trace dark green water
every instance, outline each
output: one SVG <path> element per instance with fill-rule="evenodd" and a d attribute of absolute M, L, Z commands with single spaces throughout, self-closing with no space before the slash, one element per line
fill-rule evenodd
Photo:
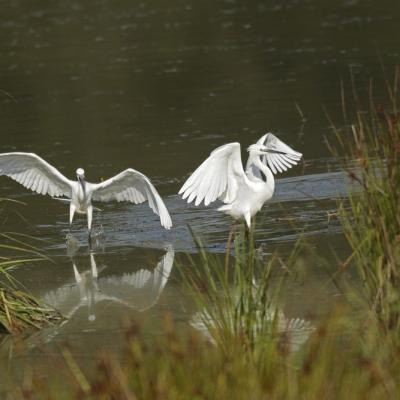
<path fill-rule="evenodd" d="M 327 213 L 335 210 L 336 198 L 346 193 L 346 181 L 324 143 L 331 133 L 324 109 L 337 124 L 341 125 L 340 80 L 345 81 L 346 93 L 350 93 L 350 71 L 362 92 L 371 76 L 376 82 L 378 99 L 383 95 L 380 57 L 390 74 L 400 58 L 398 35 L 399 2 L 395 1 L 219 1 L 154 1 L 150 2 L 112 1 L 61 2 L 47 0 L 39 2 L 10 1 L 2 4 L 0 16 L 0 112 L 1 132 L 0 151 L 35 151 L 72 179 L 77 166 L 85 168 L 88 180 L 95 181 L 111 176 L 128 167 L 133 167 L 149 176 L 164 198 L 175 224 L 171 232 L 163 231 L 147 205 L 108 204 L 95 217 L 95 226 L 103 226 L 106 241 L 93 251 L 99 274 L 97 286 L 108 284 L 107 297 L 96 296 L 97 289 L 88 291 L 76 283 L 72 261 L 66 249 L 65 236 L 68 230 L 68 209 L 64 204 L 32 193 L 9 179 L 1 177 L 1 196 L 22 200 L 27 206 L 8 205 L 3 212 L 2 231 L 24 232 L 48 241 L 37 246 L 56 261 L 20 267 L 13 274 L 36 296 L 52 300 L 71 318 L 59 328 L 42 332 L 25 340 L 25 350 L 19 352 L 10 339 L 0 349 L 1 358 L 7 361 L 8 373 L 0 376 L 0 388 L 22 365 L 47 365 L 49 353 L 57 358 L 60 343 L 69 342 L 74 354 L 84 366 L 92 362 L 99 348 L 106 347 L 117 352 L 121 345 L 120 320 L 125 317 L 141 321 L 149 335 L 158 333 L 163 313 L 168 310 L 183 327 L 191 318 L 174 267 L 163 282 L 151 274 L 165 253 L 164 248 L 174 249 L 175 259 L 196 251 L 187 227 L 189 223 L 212 252 L 223 252 L 230 224 L 229 218 L 214 211 L 216 207 L 196 208 L 187 205 L 175 195 L 187 177 L 216 146 L 238 140 L 244 149 L 267 131 L 271 131 L 304 155 L 304 163 L 279 177 L 275 199 L 258 214 L 256 238 L 261 253 L 270 254 L 278 247 L 288 253 L 303 230 L 315 248 L 335 268 L 334 253 L 345 256 L 346 250 L 337 220 L 328 221 Z M 290 317 L 311 318 L 324 312 L 335 299 L 334 289 L 322 285 L 328 278 L 317 262 L 308 268 L 305 280 L 292 285 L 284 312 Z M 85 219 L 76 219 L 73 232 L 81 246 L 73 259 L 80 273 L 91 269 L 85 235 Z M 135 281 L 135 273 L 140 271 L 145 282 L 140 289 L 126 288 Z"/>

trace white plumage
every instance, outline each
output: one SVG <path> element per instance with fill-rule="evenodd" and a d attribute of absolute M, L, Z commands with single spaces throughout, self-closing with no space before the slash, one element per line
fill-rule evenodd
<path fill-rule="evenodd" d="M 5 175 L 20 183 L 27 188 L 44 195 L 48 194 L 53 197 L 65 197 L 69 199 L 70 205 L 70 225 L 75 212 L 87 214 L 89 234 L 91 230 L 93 206 L 91 200 L 104 202 L 115 201 L 125 201 L 137 204 L 148 200 L 150 208 L 160 217 L 161 225 L 167 229 L 171 228 L 172 222 L 167 209 L 156 189 L 145 175 L 135 170 L 130 168 L 111 178 L 98 184 L 86 182 L 83 168 L 76 169 L 77 181 L 69 180 L 55 168 L 37 155 L 32 153 L 13 152 L 0 154 L 0 175 Z"/>
<path fill-rule="evenodd" d="M 275 188 L 274 174 L 285 171 L 298 163 L 301 158 L 302 154 L 292 149 L 271 133 L 266 133 L 259 141 L 248 148 L 249 155 L 245 171 L 243 168 L 240 151 L 240 144 L 235 142 L 221 146 L 214 150 L 206 160 L 197 168 L 180 189 L 179 194 L 190 203 L 195 200 L 196 207 L 203 202 L 206 206 L 218 199 L 225 203 L 219 210 L 224 212 L 236 219 L 244 218 L 250 229 L 251 219 L 272 196 Z"/>

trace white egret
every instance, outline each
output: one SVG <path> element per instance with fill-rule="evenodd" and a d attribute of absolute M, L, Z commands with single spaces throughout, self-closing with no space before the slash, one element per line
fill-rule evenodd
<path fill-rule="evenodd" d="M 214 150 L 206 160 L 197 168 L 180 189 L 179 194 L 190 203 L 195 200 L 196 207 L 203 202 L 206 206 L 217 199 L 226 204 L 217 209 L 226 213 L 236 219 L 244 219 L 249 229 L 251 225 L 251 219 L 273 195 L 275 187 L 274 173 L 286 171 L 301 160 L 302 154 L 292 149 L 271 133 L 267 133 L 255 144 L 248 147 L 249 155 L 245 171 L 243 167 L 241 159 L 240 144 L 236 142 L 223 145 Z"/>
<path fill-rule="evenodd" d="M 125 201 L 137 204 L 147 200 L 151 208 L 160 218 L 161 225 L 167 229 L 171 228 L 172 222 L 167 209 L 156 189 L 145 175 L 131 168 L 127 169 L 113 177 L 100 183 L 90 183 L 85 180 L 85 171 L 81 168 L 76 169 L 77 181 L 69 180 L 54 167 L 34 153 L 13 152 L 0 154 L 0 175 L 6 175 L 31 190 L 44 195 L 48 194 L 55 198 L 62 196 L 67 198 L 70 205 L 70 228 L 75 213 L 86 214 L 90 241 L 93 208 L 92 201 L 108 202 L 113 201 Z"/>

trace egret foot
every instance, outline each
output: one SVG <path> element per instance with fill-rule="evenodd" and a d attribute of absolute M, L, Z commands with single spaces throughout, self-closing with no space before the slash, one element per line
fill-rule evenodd
<path fill-rule="evenodd" d="M 103 228 L 101 225 L 100 228 L 94 228 L 89 231 L 88 236 L 88 241 L 90 249 L 98 248 L 102 248 L 105 244 L 105 240 Z"/>
<path fill-rule="evenodd" d="M 93 228 L 91 231 L 92 238 L 96 238 L 103 237 L 104 235 L 104 230 L 102 225 L 99 225 L 101 226 L 97 228 Z"/>
<path fill-rule="evenodd" d="M 259 259 L 259 260 L 263 260 L 267 257 L 269 253 L 267 251 L 267 246 L 263 243 L 262 242 L 258 248 L 255 248 L 254 253 L 255 257 Z"/>
<path fill-rule="evenodd" d="M 75 237 L 70 233 L 69 232 L 66 236 L 66 240 L 67 252 L 69 256 L 72 256 L 76 254 L 79 249 L 79 242 L 77 238 Z"/>

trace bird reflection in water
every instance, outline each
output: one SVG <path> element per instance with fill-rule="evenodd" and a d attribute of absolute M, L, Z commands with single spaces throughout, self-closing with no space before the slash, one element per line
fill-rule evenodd
<path fill-rule="evenodd" d="M 299 318 L 287 318 L 282 311 L 271 306 L 256 320 L 260 323 L 256 323 L 253 328 L 253 337 L 261 336 L 269 337 L 278 336 L 285 341 L 288 346 L 288 350 L 292 353 L 297 352 L 307 341 L 315 328 L 311 322 L 305 319 Z M 213 332 L 214 329 L 219 329 L 218 324 L 206 309 L 204 309 L 194 314 L 189 322 L 191 326 L 203 334 L 206 340 L 215 343 Z M 228 309 L 226 313 L 227 322 L 226 327 L 234 332 L 237 322 L 232 315 L 230 318 L 230 312 Z"/>
<path fill-rule="evenodd" d="M 79 271 L 74 258 L 72 258 L 72 262 L 74 281 L 74 285 L 66 285 L 48 293 L 44 297 L 44 301 L 58 310 L 66 317 L 66 321 L 70 320 L 77 311 L 83 308 L 87 308 L 89 322 L 96 320 L 96 304 L 103 301 L 107 301 L 120 304 L 140 312 L 147 310 L 156 304 L 169 278 L 172 269 L 174 257 L 174 251 L 172 246 L 168 246 L 164 255 L 160 260 L 153 271 L 146 269 L 141 269 L 135 272 L 127 272 L 117 275 L 101 276 L 103 271 L 108 267 L 105 265 L 97 265 L 94 252 L 90 252 L 90 270 L 83 272 Z"/>

